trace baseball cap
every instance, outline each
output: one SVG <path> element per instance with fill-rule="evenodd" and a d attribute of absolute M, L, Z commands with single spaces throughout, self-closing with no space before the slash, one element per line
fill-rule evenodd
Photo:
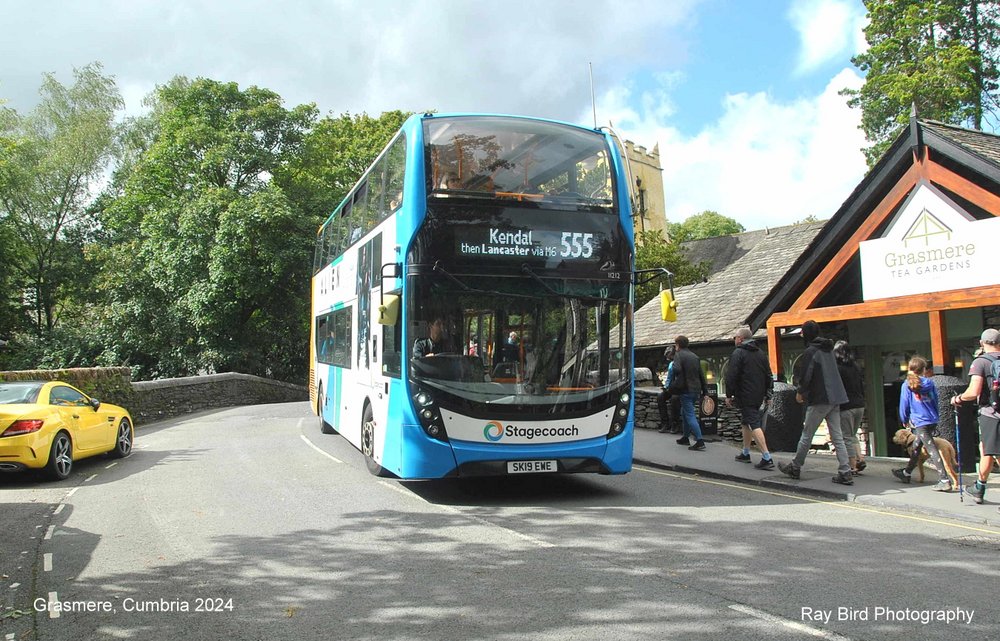
<path fill-rule="evenodd" d="M 1000 346 L 1000 330 L 989 328 L 982 332 L 980 340 L 985 343 L 997 346 Z"/>

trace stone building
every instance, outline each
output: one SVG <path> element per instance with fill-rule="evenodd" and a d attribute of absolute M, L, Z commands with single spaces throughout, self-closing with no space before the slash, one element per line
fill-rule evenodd
<path fill-rule="evenodd" d="M 667 222 L 665 211 L 664 189 L 658 144 L 649 152 L 642 146 L 636 146 L 632 141 L 624 140 L 628 167 L 631 173 L 631 184 L 633 207 L 633 222 L 635 231 L 661 231 L 664 238 L 667 238 L 666 226 Z"/>

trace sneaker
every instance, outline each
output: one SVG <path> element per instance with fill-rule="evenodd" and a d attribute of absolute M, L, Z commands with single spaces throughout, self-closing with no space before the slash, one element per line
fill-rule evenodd
<path fill-rule="evenodd" d="M 934 491 L 945 492 L 952 492 L 952 485 L 950 480 L 945 479 L 943 480 L 939 480 L 937 484 L 932 488 Z"/>
<path fill-rule="evenodd" d="M 793 462 L 789 463 L 778 463 L 778 468 L 780 471 L 793 479 L 800 479 L 800 468 Z"/>
<path fill-rule="evenodd" d="M 904 483 L 909 484 L 911 481 L 911 475 L 906 473 L 905 468 L 897 468 L 892 470 L 892 474 L 899 480 Z"/>
<path fill-rule="evenodd" d="M 749 453 L 742 453 L 742 452 L 735 456 L 735 461 L 739 462 L 748 463 L 752 462 Z"/>
<path fill-rule="evenodd" d="M 838 473 L 836 476 L 832 477 L 832 482 L 845 485 L 854 485 L 853 475 L 849 473 Z"/>
<path fill-rule="evenodd" d="M 865 470 L 867 466 L 866 462 L 863 460 L 858 460 L 856 463 L 856 473 L 859 474 Z"/>
<path fill-rule="evenodd" d="M 689 441 L 688 437 L 684 437 L 677 439 L 676 442 L 678 445 L 682 445 L 686 446 L 690 445 L 690 441 Z"/>
<path fill-rule="evenodd" d="M 770 470 L 774 469 L 775 465 L 773 459 L 761 459 L 754 467 L 759 470 Z"/>
<path fill-rule="evenodd" d="M 975 503 L 980 504 L 984 503 L 984 497 L 986 489 L 986 485 L 980 486 L 979 482 L 977 482 L 968 488 L 968 492 L 973 499 Z"/>
<path fill-rule="evenodd" d="M 703 440 L 697 440 L 694 444 L 688 447 L 689 450 L 698 451 L 702 451 L 706 450 L 706 446 Z"/>

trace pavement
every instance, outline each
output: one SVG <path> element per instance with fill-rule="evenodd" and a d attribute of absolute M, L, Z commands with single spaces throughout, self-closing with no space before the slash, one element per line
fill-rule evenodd
<path fill-rule="evenodd" d="M 915 469 L 911 483 L 905 484 L 893 477 L 891 469 L 905 467 L 906 459 L 874 457 L 866 458 L 867 467 L 862 474 L 855 476 L 853 485 L 847 486 L 831 482 L 837 470 L 836 456 L 826 451 L 812 450 L 801 469 L 801 478 L 795 481 L 776 469 L 764 471 L 755 469 L 753 465 L 761 459 L 757 449 L 751 449 L 752 464 L 735 461 L 734 457 L 740 453 L 741 444 L 726 440 L 707 441 L 705 451 L 692 451 L 674 441 L 681 436 L 638 427 L 635 432 L 634 463 L 650 467 L 751 484 L 775 490 L 796 492 L 834 500 L 842 500 L 859 504 L 1000 527 L 1000 473 L 994 472 L 990 480 L 983 504 L 976 504 L 966 490 L 977 479 L 974 474 L 967 472 L 963 475 L 963 485 L 967 488 L 960 494 L 957 488 L 948 494 L 932 490 L 938 475 L 929 464 L 925 464 L 925 481 L 920 483 Z M 776 462 L 790 462 L 795 453 L 777 452 L 771 455 Z"/>

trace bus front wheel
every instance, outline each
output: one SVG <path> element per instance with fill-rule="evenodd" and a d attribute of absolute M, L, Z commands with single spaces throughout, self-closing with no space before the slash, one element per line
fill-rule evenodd
<path fill-rule="evenodd" d="M 371 474 L 382 477 L 388 475 L 383 467 L 376 462 L 373 457 L 375 448 L 375 424 L 371 405 L 366 405 L 364 411 L 362 422 L 361 445 L 362 452 L 365 457 L 366 467 Z"/>

